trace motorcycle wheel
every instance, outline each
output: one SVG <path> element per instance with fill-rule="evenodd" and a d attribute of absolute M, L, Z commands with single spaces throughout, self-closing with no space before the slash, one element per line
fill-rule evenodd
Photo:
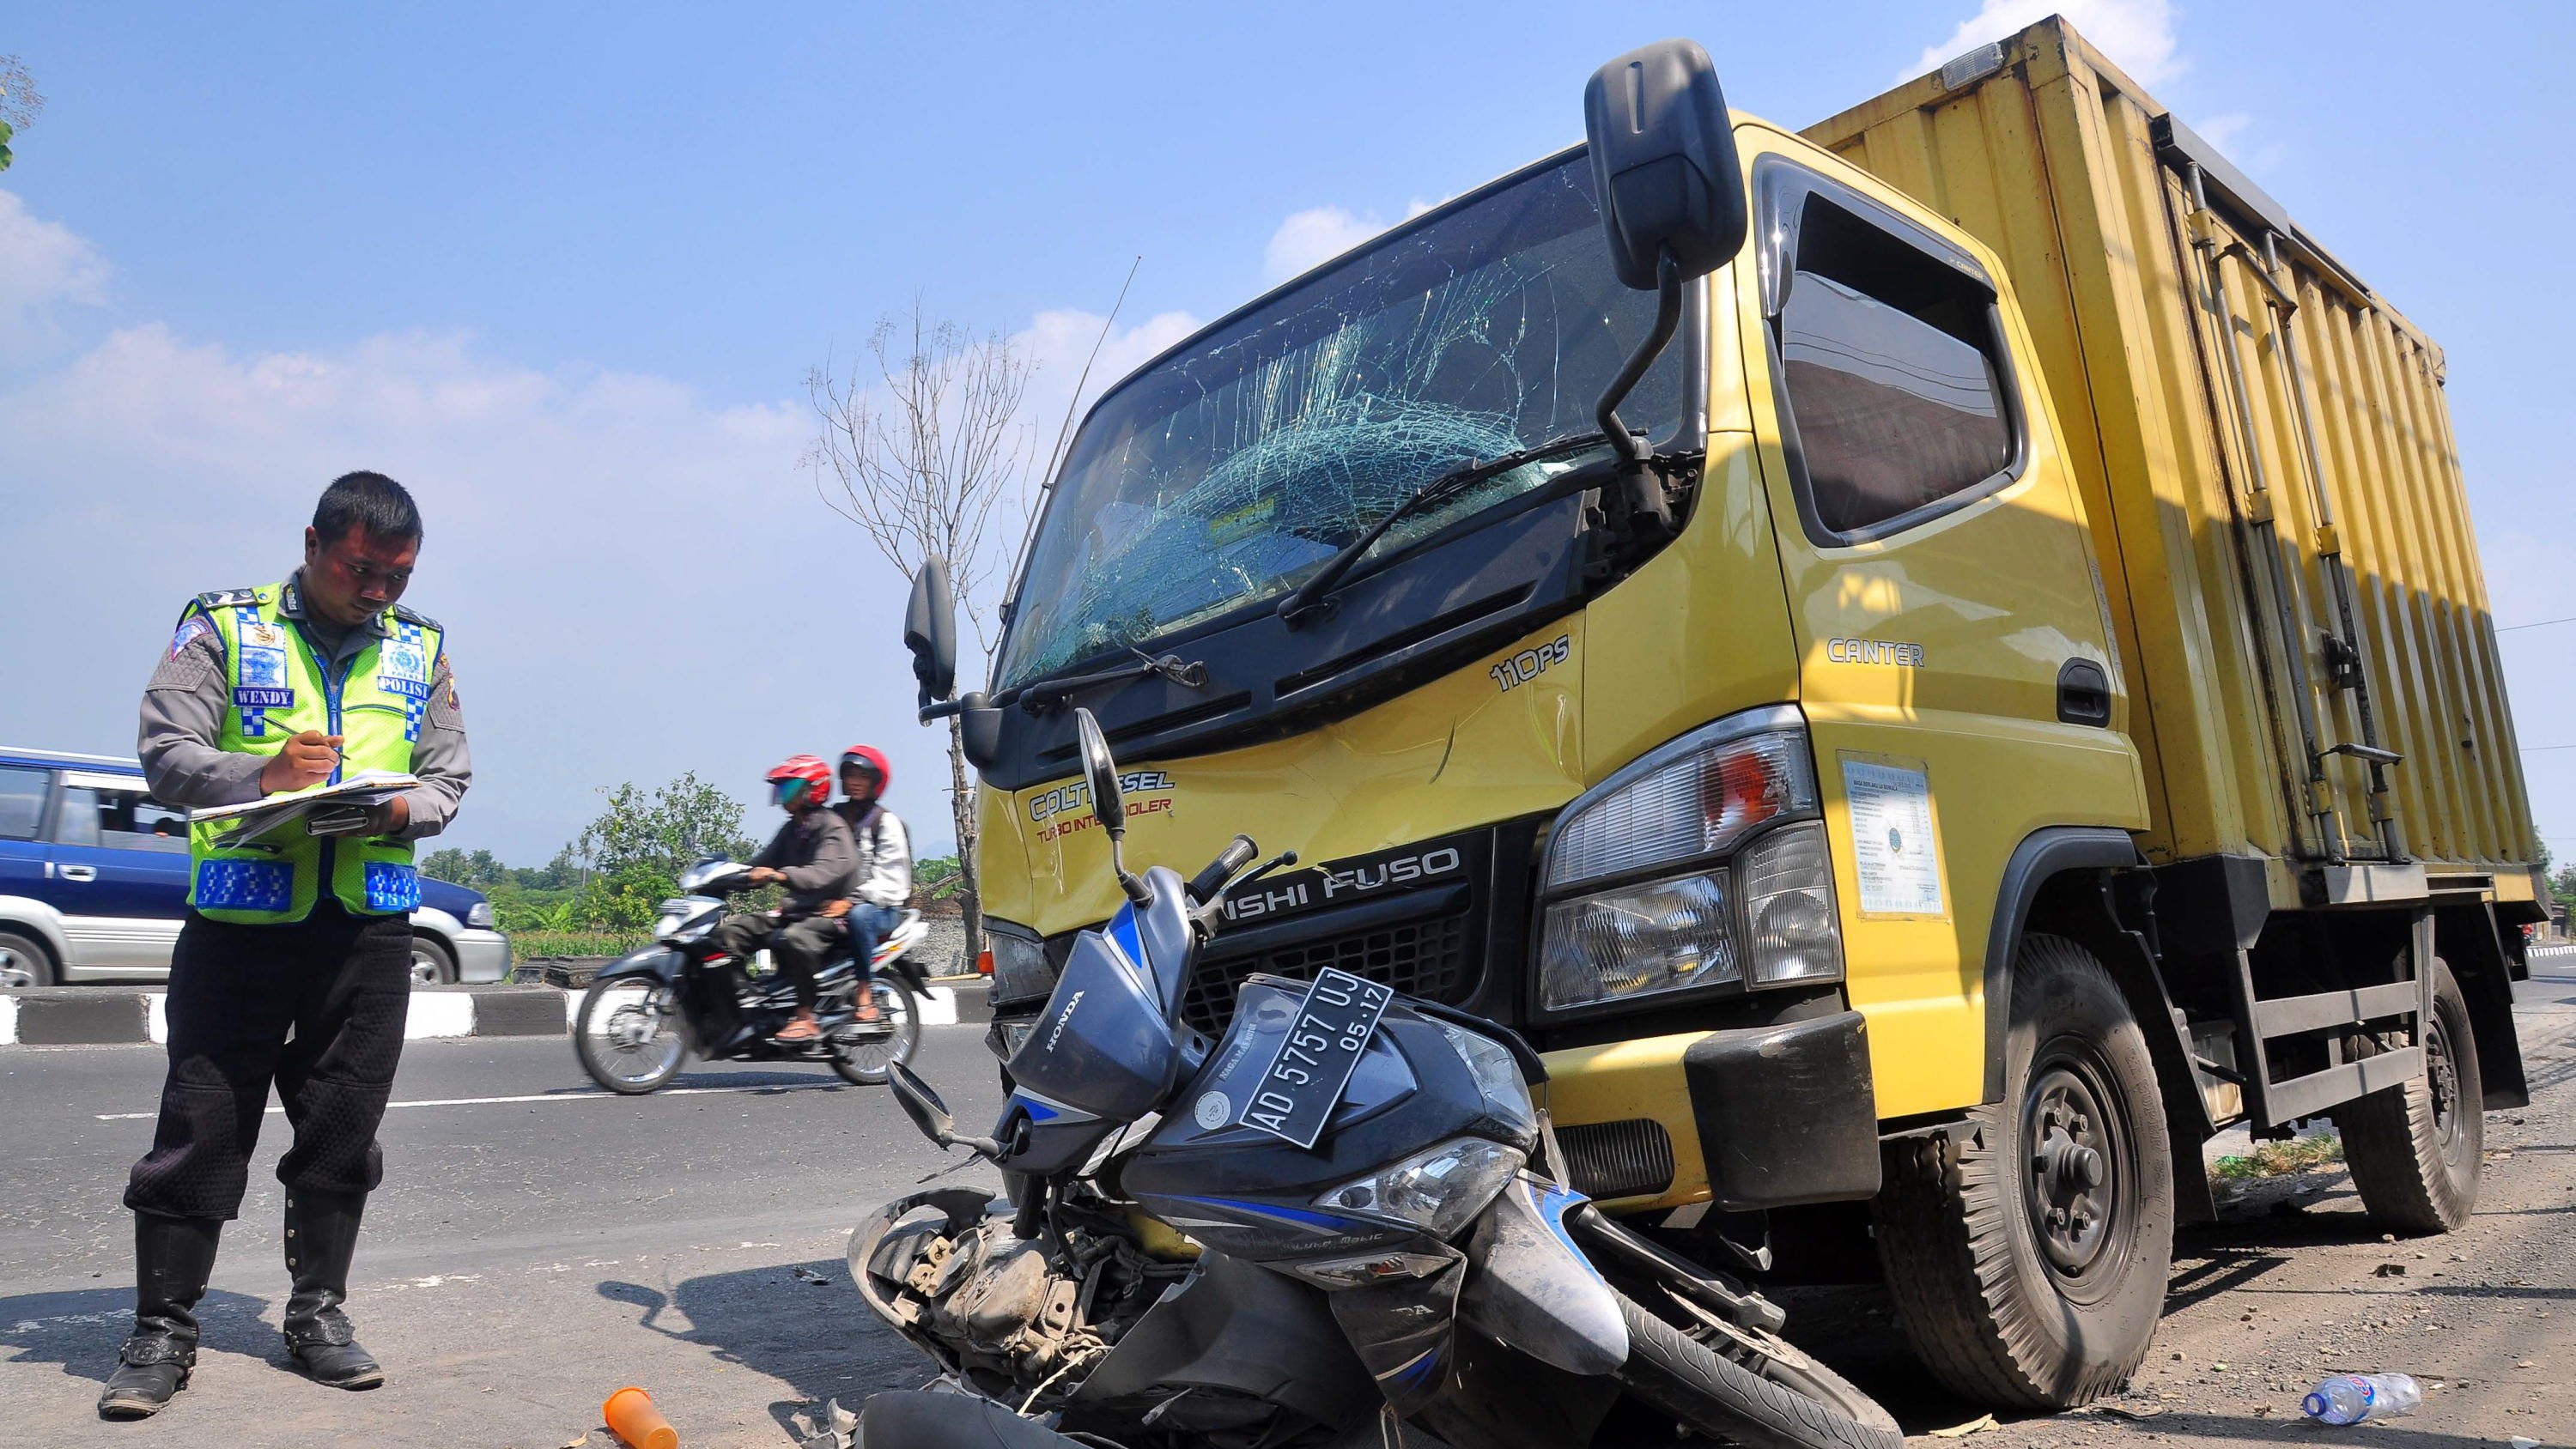
<path fill-rule="evenodd" d="M 1759 1370 L 1731 1361 L 1621 1293 L 1618 1298 L 1630 1341 L 1629 1359 L 1618 1373 L 1623 1386 L 1641 1400 L 1697 1432 L 1752 1449 L 1901 1449 L 1904 1435 L 1881 1407 L 1822 1365 L 1781 1345 L 1782 1353 L 1759 1355 Z M 1738 1343 L 1751 1354 L 1759 1343 L 1747 1337 Z"/>
<path fill-rule="evenodd" d="M 831 1061 L 835 1073 L 855 1085 L 883 1085 L 888 1079 L 892 1065 L 909 1064 L 917 1047 L 921 1028 L 919 1004 L 908 984 L 887 973 L 875 978 L 872 985 L 882 1024 L 891 1029 L 881 1034 L 866 1033 L 856 1022 L 836 1030 Z"/>
<path fill-rule="evenodd" d="M 623 1095 L 647 1094 L 671 1082 L 690 1058 L 693 1042 L 669 984 L 626 976 L 593 982 L 582 999 L 572 1033 L 578 1061 L 594 1082 L 605 1089 Z"/>

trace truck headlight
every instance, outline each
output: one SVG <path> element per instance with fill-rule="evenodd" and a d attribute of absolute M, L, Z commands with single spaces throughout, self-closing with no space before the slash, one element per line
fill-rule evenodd
<path fill-rule="evenodd" d="M 990 998 L 995 1005 L 1045 999 L 1054 989 L 1054 973 L 1047 961 L 1043 941 L 1008 924 L 986 921 L 986 941 L 994 962 Z"/>
<path fill-rule="evenodd" d="M 1314 1199 L 1317 1207 L 1365 1214 L 1407 1222 L 1442 1240 L 1454 1237 L 1485 1209 L 1526 1162 L 1523 1152 L 1482 1138 L 1456 1138 L 1375 1174 L 1339 1186 Z"/>
<path fill-rule="evenodd" d="M 491 929 L 495 928 L 496 920 L 493 907 L 488 900 L 478 900 L 471 906 L 466 914 L 465 923 L 469 928 Z"/>
<path fill-rule="evenodd" d="M 1683 735 L 1624 768 L 1569 806 L 1550 838 L 1541 875 L 1547 892 L 1538 957 L 1541 1008 L 1554 1011 L 1711 986 L 1760 987 L 1838 979 L 1843 970 L 1830 864 L 1815 772 L 1802 717 L 1791 707 L 1774 707 L 1729 717 Z"/>
<path fill-rule="evenodd" d="M 1842 972 L 1838 924 L 1831 887 L 1831 872 L 1822 824 L 1808 823 L 1776 830 L 1758 839 L 1737 862 L 1736 873 L 1742 897 L 1750 975 L 1754 985 L 1837 979 Z"/>
<path fill-rule="evenodd" d="M 1570 807 L 1548 843 L 1544 880 L 1550 890 L 1723 855 L 1758 830 L 1781 821 L 1815 817 L 1818 810 L 1815 776 L 1802 723 L 1788 729 L 1766 728 L 1780 712 L 1767 710 L 1716 722 L 1666 744 L 1622 770 Z"/>
<path fill-rule="evenodd" d="M 1548 908 L 1539 964 L 1542 1007 L 1557 1010 L 1621 998 L 1740 980 L 1742 975 L 1733 933 L 1726 873 L 1720 870 L 1573 898 Z"/>

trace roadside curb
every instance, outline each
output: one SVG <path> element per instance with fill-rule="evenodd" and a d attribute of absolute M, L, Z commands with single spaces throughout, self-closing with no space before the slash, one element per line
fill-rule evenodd
<path fill-rule="evenodd" d="M 166 1043 L 166 992 L 92 987 L 67 987 L 0 993 L 0 1046 L 83 1045 Z M 494 985 L 414 987 L 405 1024 L 405 1039 L 566 1035 L 583 994 L 547 985 Z M 981 1024 L 992 1019 L 988 984 L 980 980 L 960 980 L 935 984 L 922 1002 L 923 1025 Z"/>
<path fill-rule="evenodd" d="M 0 1046 L 162 1043 L 167 1039 L 165 992 L 73 987 L 0 993 Z M 547 987 L 498 986 L 414 987 L 405 1026 L 405 1039 L 480 1036 L 562 1035 L 566 1027 L 561 993 Z"/>

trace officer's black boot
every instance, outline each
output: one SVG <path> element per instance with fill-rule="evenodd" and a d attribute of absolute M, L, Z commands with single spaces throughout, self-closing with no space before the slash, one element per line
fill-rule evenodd
<path fill-rule="evenodd" d="M 355 1341 L 353 1327 L 339 1306 L 346 1298 L 348 1278 L 365 1199 L 363 1194 L 330 1194 L 290 1188 L 285 1204 L 285 1255 L 293 1280 L 283 1326 L 288 1347 L 297 1364 L 318 1383 L 352 1390 L 374 1388 L 385 1380 L 383 1367 Z"/>
<path fill-rule="evenodd" d="M 206 1288 L 217 1249 L 222 1220 L 169 1217 L 141 1211 L 136 1212 L 137 1294 L 135 1324 L 98 1402 L 100 1416 L 110 1419 L 138 1419 L 157 1413 L 190 1378 L 196 1357 L 200 1329 L 193 1310 Z"/>

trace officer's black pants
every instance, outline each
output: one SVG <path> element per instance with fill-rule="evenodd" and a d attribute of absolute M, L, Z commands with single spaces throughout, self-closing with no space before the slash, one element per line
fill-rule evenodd
<path fill-rule="evenodd" d="M 404 917 L 355 917 L 326 901 L 305 922 L 280 926 L 235 925 L 190 916 L 176 943 L 166 999 L 168 1068 L 153 1147 L 132 1169 L 124 1202 L 131 1209 L 178 1217 L 230 1219 L 237 1215 L 272 1081 L 295 1137 L 277 1172 L 289 1189 L 346 1194 L 367 1194 L 382 1180 L 382 1157 L 376 1137 L 400 1056 L 410 989 L 410 926 Z"/>

